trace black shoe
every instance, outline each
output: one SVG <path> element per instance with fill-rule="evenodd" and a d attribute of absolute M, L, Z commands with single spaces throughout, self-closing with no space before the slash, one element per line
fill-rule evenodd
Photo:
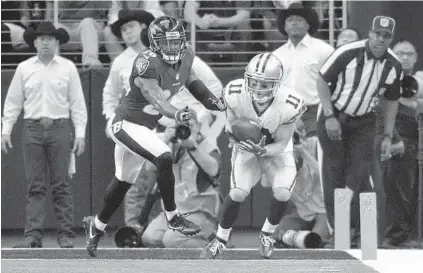
<path fill-rule="evenodd" d="M 209 243 L 204 247 L 200 255 L 200 258 L 203 259 L 214 259 L 221 253 L 224 248 L 226 248 L 226 242 L 217 237 L 216 237 Z"/>
<path fill-rule="evenodd" d="M 86 247 L 88 254 L 92 257 L 96 257 L 96 253 L 97 247 L 101 237 L 104 235 L 104 231 L 102 231 L 96 228 L 94 222 L 94 218 L 93 216 L 83 217 L 83 224 L 85 229 L 86 237 Z"/>
<path fill-rule="evenodd" d="M 183 216 L 179 214 L 177 214 L 169 221 L 168 222 L 168 227 L 172 230 L 177 231 L 185 235 L 194 235 L 200 232 L 201 228 L 199 226 L 188 220 Z"/>
<path fill-rule="evenodd" d="M 57 239 L 58 245 L 59 243 L 60 248 L 72 248 L 74 247 L 72 242 L 69 237 L 62 235 L 63 236 L 59 236 Z"/>
<path fill-rule="evenodd" d="M 42 244 L 41 240 L 36 238 L 32 236 L 25 236 L 23 240 L 13 246 L 13 248 L 42 248 Z"/>

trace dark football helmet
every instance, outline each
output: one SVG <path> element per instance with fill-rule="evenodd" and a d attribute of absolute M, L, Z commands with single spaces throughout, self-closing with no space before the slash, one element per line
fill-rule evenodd
<path fill-rule="evenodd" d="M 148 35 L 150 43 L 150 48 L 165 61 L 170 64 L 174 64 L 183 58 L 187 45 L 186 40 L 186 36 L 184 28 L 181 22 L 169 16 L 163 16 L 154 20 L 149 26 Z"/>

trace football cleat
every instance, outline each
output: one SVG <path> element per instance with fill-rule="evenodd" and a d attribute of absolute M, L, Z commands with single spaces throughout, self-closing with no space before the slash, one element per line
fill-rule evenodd
<path fill-rule="evenodd" d="M 226 242 L 216 237 L 204 247 L 200 255 L 200 258 L 203 259 L 215 259 L 215 257 L 221 253 L 224 248 L 226 248 Z"/>
<path fill-rule="evenodd" d="M 168 227 L 172 230 L 177 231 L 185 235 L 194 235 L 200 232 L 201 228 L 199 226 L 192 222 L 188 220 L 183 216 L 179 214 L 177 214 L 169 221 L 168 222 Z"/>
<path fill-rule="evenodd" d="M 104 234 L 104 231 L 102 231 L 96 228 L 94 222 L 94 218 L 93 216 L 83 217 L 83 223 L 86 235 L 86 249 L 88 253 L 91 257 L 96 257 L 96 252 L 98 244 L 101 238 Z"/>
<path fill-rule="evenodd" d="M 268 259 L 270 258 L 273 251 L 275 242 L 276 242 L 274 238 L 273 240 L 272 234 L 265 232 L 260 232 L 260 238 L 259 236 L 260 242 L 259 251 L 262 257 Z"/>

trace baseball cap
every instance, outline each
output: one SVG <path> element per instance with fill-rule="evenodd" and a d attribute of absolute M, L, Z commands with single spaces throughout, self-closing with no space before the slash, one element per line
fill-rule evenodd
<path fill-rule="evenodd" d="M 372 30 L 375 31 L 385 31 L 391 33 L 391 34 L 394 33 L 395 25 L 396 24 L 394 19 L 390 17 L 384 16 L 377 16 L 373 19 Z"/>

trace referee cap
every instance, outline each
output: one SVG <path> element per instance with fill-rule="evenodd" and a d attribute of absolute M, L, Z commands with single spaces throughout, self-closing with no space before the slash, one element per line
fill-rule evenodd
<path fill-rule="evenodd" d="M 394 33 L 396 23 L 394 19 L 390 17 L 384 16 L 377 16 L 373 19 L 372 30 L 373 31 L 384 31 L 388 32 L 392 34 Z"/>

